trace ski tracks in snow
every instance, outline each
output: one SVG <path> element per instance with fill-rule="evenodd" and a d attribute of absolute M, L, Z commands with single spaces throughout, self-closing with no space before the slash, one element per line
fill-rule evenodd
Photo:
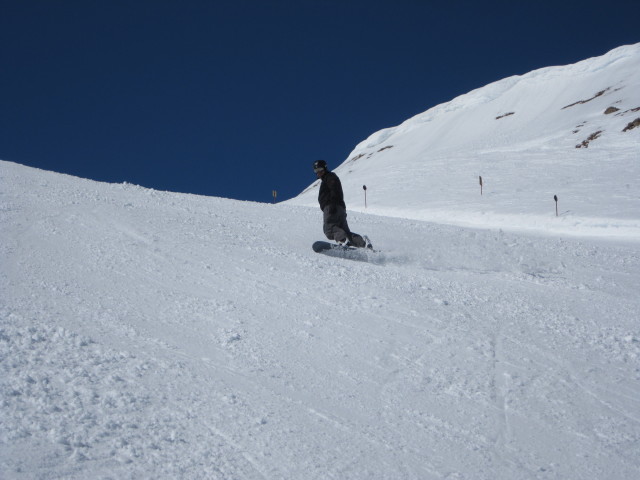
<path fill-rule="evenodd" d="M 129 185 L 105 185 L 2 164 L 8 181 L 1 214 L 2 295 L 0 342 L 3 422 L 0 426 L 3 475 L 30 478 L 46 471 L 60 477 L 112 476 L 147 478 L 435 478 L 495 479 L 636 477 L 639 471 L 640 339 L 637 322 L 640 261 L 637 245 L 526 236 L 355 214 L 349 216 L 354 230 L 368 233 L 385 255 L 371 263 L 318 255 L 309 248 L 321 233 L 318 209 L 254 204 L 152 191 Z"/>

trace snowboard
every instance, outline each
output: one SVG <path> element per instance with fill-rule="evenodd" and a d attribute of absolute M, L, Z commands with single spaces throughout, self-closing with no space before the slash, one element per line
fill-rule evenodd
<path fill-rule="evenodd" d="M 335 243 L 331 243 L 326 241 L 317 241 L 313 243 L 312 247 L 314 251 L 323 255 L 354 261 L 378 264 L 384 264 L 385 259 L 378 250 L 374 250 L 371 248 L 360 248 L 353 246 L 346 246 Z"/>
<path fill-rule="evenodd" d="M 332 243 L 325 241 L 317 241 L 313 243 L 312 248 L 316 253 L 319 253 L 327 251 L 341 251 L 345 252 L 358 250 L 358 247 L 339 245 L 341 244 Z"/>

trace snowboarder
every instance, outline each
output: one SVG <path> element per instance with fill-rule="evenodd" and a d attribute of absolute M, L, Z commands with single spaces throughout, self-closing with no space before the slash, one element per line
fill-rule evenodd
<path fill-rule="evenodd" d="M 313 163 L 313 168 L 316 175 L 321 181 L 318 199 L 323 215 L 323 229 L 326 236 L 329 240 L 334 240 L 340 244 L 346 246 L 351 246 L 361 248 L 373 248 L 367 238 L 350 231 L 347 221 L 346 205 L 344 201 L 342 188 L 340 179 L 335 173 L 327 170 L 327 163 L 323 160 L 318 160 Z"/>

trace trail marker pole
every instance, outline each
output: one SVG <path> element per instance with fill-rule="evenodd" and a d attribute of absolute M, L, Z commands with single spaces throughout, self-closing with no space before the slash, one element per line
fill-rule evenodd
<path fill-rule="evenodd" d="M 275 190 L 273 190 L 272 192 L 273 200 L 274 205 L 276 202 L 277 195 L 277 191 Z"/>
<path fill-rule="evenodd" d="M 479 176 L 479 180 L 481 195 L 482 197 L 483 191 L 483 181 L 482 176 Z"/>
<path fill-rule="evenodd" d="M 366 185 L 363 185 L 364 194 L 365 198 L 365 208 L 367 208 L 367 189 Z"/>
<path fill-rule="evenodd" d="M 556 210 L 556 216 L 558 216 L 558 199 L 557 195 L 554 195 L 554 199 L 556 207 L 555 206 Z"/>

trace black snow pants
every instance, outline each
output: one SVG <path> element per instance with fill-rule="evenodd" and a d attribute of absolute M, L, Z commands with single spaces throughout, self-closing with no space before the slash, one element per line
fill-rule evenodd
<path fill-rule="evenodd" d="M 347 221 L 347 216 L 346 209 L 340 205 L 336 206 L 327 205 L 323 211 L 323 231 L 327 238 L 342 243 L 347 240 L 353 245 L 361 248 L 365 246 L 365 241 L 361 236 L 350 231 Z M 331 208 L 335 208 L 335 212 L 331 213 Z"/>

